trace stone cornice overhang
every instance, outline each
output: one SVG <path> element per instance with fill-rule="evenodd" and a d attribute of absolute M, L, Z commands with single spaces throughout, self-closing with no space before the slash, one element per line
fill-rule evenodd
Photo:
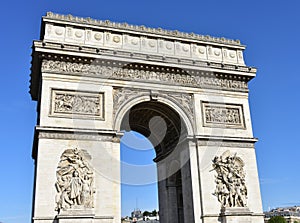
<path fill-rule="evenodd" d="M 167 39 L 172 40 L 177 40 L 192 43 L 192 42 L 199 43 L 206 45 L 208 44 L 214 46 L 223 46 L 238 49 L 244 50 L 246 46 L 241 44 L 239 40 L 235 40 L 222 37 L 220 38 L 207 35 L 202 35 L 191 33 L 181 32 L 177 30 L 168 30 L 160 28 L 152 28 L 148 27 L 135 25 L 131 25 L 126 23 L 122 23 L 112 22 L 108 20 L 98 20 L 90 18 L 86 18 L 78 17 L 71 15 L 65 15 L 57 14 L 52 12 L 48 12 L 42 19 L 41 40 L 43 37 L 45 32 L 44 28 L 46 23 L 63 25 L 70 26 L 81 27 L 91 29 L 101 30 L 115 32 L 119 32 L 141 36 L 145 36 L 150 37 Z"/>
<path fill-rule="evenodd" d="M 32 157 L 35 161 L 36 160 L 38 151 L 38 143 L 40 138 L 52 139 L 75 140 L 100 141 L 107 141 L 118 142 L 121 137 L 123 136 L 123 132 L 118 132 L 113 130 L 95 129 L 88 129 L 57 127 L 40 126 L 36 126 L 35 129 L 34 137 L 34 141 L 32 149 Z"/>
<path fill-rule="evenodd" d="M 118 49 L 100 48 L 102 49 L 91 47 L 81 46 L 69 44 L 53 43 L 46 43 L 42 41 L 34 41 L 33 46 L 31 74 L 31 79 L 30 92 L 33 100 L 37 100 L 41 73 L 41 63 L 43 59 L 48 59 L 66 61 L 66 59 L 74 61 L 74 63 L 85 63 L 90 64 L 97 60 L 112 61 L 118 64 L 128 64 L 132 63 L 139 64 L 143 64 L 156 67 L 157 69 L 167 67 L 171 69 L 179 69 L 198 73 L 201 72 L 208 72 L 212 75 L 221 77 L 222 78 L 229 78 L 237 80 L 241 80 L 247 83 L 256 75 L 256 68 L 245 66 L 228 64 L 206 61 L 188 59 L 180 59 L 171 56 L 155 55 L 147 54 L 139 52 L 134 53 Z"/>

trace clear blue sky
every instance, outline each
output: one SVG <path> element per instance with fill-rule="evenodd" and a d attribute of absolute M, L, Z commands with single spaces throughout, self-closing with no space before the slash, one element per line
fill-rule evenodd
<path fill-rule="evenodd" d="M 282 1 L 257 0 L 247 1 L 235 0 L 209 1 L 198 0 L 172 1 L 144 0 L 112 1 L 90 0 L 81 1 L 59 0 L 40 1 L 26 0 L 10 0 L 1 2 L 1 85 L 0 92 L 1 131 L 0 174 L 1 178 L 0 195 L 0 221 L 7 223 L 21 223 L 30 221 L 33 181 L 33 170 L 34 164 L 31 158 L 31 151 L 34 127 L 36 120 L 36 103 L 31 101 L 29 93 L 29 81 L 32 40 L 39 38 L 41 16 L 48 11 L 114 21 L 183 31 L 228 38 L 239 39 L 248 47 L 245 52 L 246 64 L 258 67 L 257 77 L 250 84 L 250 102 L 254 131 L 254 135 L 260 139 L 256 146 L 263 204 L 265 210 L 271 207 L 300 204 L 300 173 L 299 161 L 300 149 L 298 139 L 300 139 L 300 112 L 299 95 L 300 75 L 299 71 L 300 55 L 300 0 Z M 129 214 L 128 212 L 135 207 L 136 200 L 133 191 L 139 196 L 144 196 L 149 192 L 152 197 L 156 197 L 155 184 L 144 188 L 125 186 L 123 191 L 127 191 L 123 196 L 123 215 Z M 137 204 L 142 208 L 152 208 L 157 206 L 155 199 L 145 204 L 140 197 Z M 133 156 L 141 156 L 128 148 L 123 147 L 123 158 L 127 160 L 126 154 L 134 153 Z M 149 158 L 154 152 L 150 150 L 144 154 Z"/>

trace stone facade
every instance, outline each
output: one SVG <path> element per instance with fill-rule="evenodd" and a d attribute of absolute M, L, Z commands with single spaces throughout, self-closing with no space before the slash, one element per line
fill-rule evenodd
<path fill-rule="evenodd" d="M 253 136 L 248 99 L 248 83 L 255 75 L 256 69 L 245 65 L 243 54 L 244 47 L 239 41 L 138 26 L 47 13 L 42 22 L 41 40 L 34 41 L 30 92 L 32 99 L 38 101 L 38 117 L 32 154 L 36 163 L 35 176 L 35 188 L 33 204 L 33 223 L 72 222 L 115 223 L 121 221 L 120 170 L 120 139 L 123 130 L 134 130 L 146 135 L 155 148 L 158 178 L 160 222 L 165 223 L 199 223 L 236 222 L 263 223 L 263 217 L 254 146 L 256 140 Z M 158 116 L 161 120 L 150 126 L 151 121 Z"/>

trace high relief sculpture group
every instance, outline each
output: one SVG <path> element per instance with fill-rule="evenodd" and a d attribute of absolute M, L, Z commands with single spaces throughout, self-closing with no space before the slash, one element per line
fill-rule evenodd
<path fill-rule="evenodd" d="M 160 223 L 263 223 L 263 215 L 256 161 L 255 146 L 257 139 L 253 136 L 249 102 L 249 81 L 255 77 L 257 69 L 245 64 L 243 54 L 245 47 L 238 41 L 137 26 L 49 13 L 42 18 L 41 39 L 33 42 L 30 95 L 37 103 L 37 119 L 32 154 L 35 164 L 35 179 L 32 223 L 120 223 L 122 210 L 121 203 L 122 199 L 121 188 L 123 175 L 121 162 L 121 138 L 125 131 L 135 131 L 147 137 L 154 147 L 156 155 L 154 159 L 156 167 Z M 148 176 L 143 168 L 138 167 L 143 177 Z M 159 122 L 151 122 L 160 116 Z M 174 185 L 172 176 L 177 176 Z"/>
<path fill-rule="evenodd" d="M 245 207 L 246 205 L 247 193 L 247 189 L 245 183 L 245 174 L 243 170 L 244 163 L 236 154 L 232 155 L 224 154 L 220 157 L 216 156 L 213 161 L 213 165 L 214 169 L 217 173 L 215 183 L 216 181 L 216 189 L 214 195 L 218 196 L 218 200 L 222 205 L 224 207 Z M 229 153 L 228 151 L 224 153 Z"/>
<path fill-rule="evenodd" d="M 93 187 L 93 172 L 86 159 L 84 152 L 76 148 L 77 149 L 69 149 L 65 150 L 61 157 L 58 167 L 57 172 L 57 181 L 55 185 L 57 190 L 56 202 L 57 204 L 56 209 L 57 211 L 70 209 L 87 208 L 94 208 L 93 195 L 95 191 Z"/>

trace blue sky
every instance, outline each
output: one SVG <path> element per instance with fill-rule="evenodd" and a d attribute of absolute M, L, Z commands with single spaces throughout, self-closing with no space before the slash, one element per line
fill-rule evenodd
<path fill-rule="evenodd" d="M 257 157 L 264 210 L 278 206 L 300 204 L 300 195 L 299 191 L 300 179 L 299 157 L 300 153 L 299 139 L 300 113 L 299 95 L 300 76 L 298 67 L 300 60 L 300 46 L 299 42 L 300 34 L 300 0 L 276 1 L 262 0 L 243 1 L 239 0 L 215 1 L 192 0 L 180 1 L 138 0 L 116 1 L 87 0 L 83 1 L 59 0 L 46 1 L 20 0 L 1 1 L 1 4 L 1 76 L 2 85 L 0 89 L 1 134 L 0 167 L 1 184 L 0 189 L 0 221 L 7 223 L 30 222 L 34 163 L 31 157 L 31 151 L 34 127 L 36 120 L 36 103 L 31 101 L 29 93 L 29 81 L 32 40 L 39 38 L 41 16 L 48 11 L 85 17 L 90 17 L 153 27 L 158 27 L 221 37 L 239 39 L 246 45 L 245 58 L 247 64 L 258 68 L 257 76 L 250 84 L 250 102 L 254 133 L 260 140 L 256 145 Z M 156 197 L 155 184 L 143 188 L 126 186 L 123 191 L 128 191 L 123 196 L 123 215 L 130 214 L 127 212 L 136 206 L 136 195 L 152 194 L 151 197 Z M 158 205 L 156 199 L 146 204 L 142 202 L 143 198 L 138 198 L 138 205 L 142 208 L 152 208 Z M 149 158 L 154 151 L 149 150 L 144 157 Z M 125 150 L 131 149 L 123 147 L 123 158 L 127 159 Z M 132 152 L 134 157 L 144 155 Z"/>

